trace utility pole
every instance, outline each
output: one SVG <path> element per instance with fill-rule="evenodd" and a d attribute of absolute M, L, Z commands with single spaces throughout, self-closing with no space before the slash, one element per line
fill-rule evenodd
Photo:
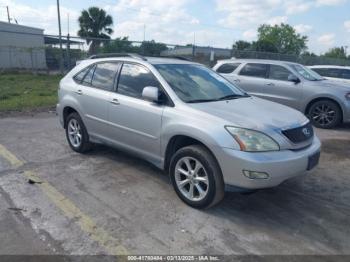
<path fill-rule="evenodd" d="M 69 71 L 71 66 L 70 59 L 70 33 L 69 35 L 70 31 L 69 18 L 69 13 L 67 13 L 67 33 L 68 31 L 67 38 L 66 50 L 67 52 L 67 65 Z"/>
<path fill-rule="evenodd" d="M 58 20 L 59 34 L 59 38 L 60 54 L 60 73 L 62 74 L 64 73 L 63 66 L 63 56 L 62 41 L 61 30 L 61 26 L 60 11 L 59 0 L 57 0 L 57 8 Z"/>
<path fill-rule="evenodd" d="M 143 41 L 145 41 L 145 37 L 146 25 L 144 24 L 143 37 Z"/>
<path fill-rule="evenodd" d="M 10 19 L 9 8 L 10 7 L 6 6 L 7 11 L 8 21 L 10 24 Z"/>

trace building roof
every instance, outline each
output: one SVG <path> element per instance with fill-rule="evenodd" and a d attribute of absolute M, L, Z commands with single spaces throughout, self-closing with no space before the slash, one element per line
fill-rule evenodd
<path fill-rule="evenodd" d="M 55 45 L 59 44 L 59 38 L 57 37 L 45 36 L 44 39 L 44 43 L 46 44 Z M 86 42 L 75 41 L 70 39 L 69 42 L 71 44 L 83 44 Z M 62 44 L 67 44 L 68 42 L 67 38 L 62 38 L 61 41 L 62 39 Z"/>
<path fill-rule="evenodd" d="M 4 26 L 8 28 L 9 27 L 25 29 L 29 29 L 36 30 L 44 31 L 44 29 L 33 27 L 25 25 L 18 24 L 5 22 L 4 21 L 0 21 L 0 28 L 4 27 Z"/>

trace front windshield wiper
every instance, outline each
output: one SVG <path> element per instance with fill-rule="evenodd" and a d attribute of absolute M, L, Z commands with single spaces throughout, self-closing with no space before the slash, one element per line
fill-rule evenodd
<path fill-rule="evenodd" d="M 249 97 L 249 95 L 247 94 L 242 94 L 244 95 L 238 94 L 229 94 L 231 95 L 227 95 L 219 98 L 216 100 L 226 100 L 239 98 L 244 97 Z"/>
<path fill-rule="evenodd" d="M 208 102 L 219 101 L 216 99 L 192 99 L 194 100 L 185 101 L 188 103 L 197 103 Z"/>

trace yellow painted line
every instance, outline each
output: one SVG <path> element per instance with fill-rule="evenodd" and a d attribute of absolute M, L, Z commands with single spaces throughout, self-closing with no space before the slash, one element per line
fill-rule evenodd
<path fill-rule="evenodd" d="M 107 251 L 109 255 L 127 255 L 128 253 L 126 248 L 121 245 L 119 240 L 111 236 L 103 229 L 98 227 L 96 223 L 88 216 L 85 214 L 77 207 L 67 198 L 54 187 L 49 183 L 41 178 L 32 171 L 25 171 L 24 174 L 25 177 L 32 180 L 36 182 L 46 196 L 54 203 L 56 207 L 62 211 L 64 215 L 71 219 L 75 219 L 81 230 L 89 235 L 89 237 L 101 245 Z M 13 154 L 2 145 L 0 143 L 0 156 L 9 161 L 12 167 L 17 167 L 21 166 L 25 163 L 20 160 Z"/>
<path fill-rule="evenodd" d="M 126 249 L 121 245 L 119 240 L 111 236 L 103 229 L 98 227 L 96 223 L 88 216 L 85 214 L 68 199 L 55 188 L 46 181 L 44 181 L 32 171 L 25 171 L 24 174 L 27 178 L 40 183 L 36 184 L 41 188 L 43 192 L 64 214 L 66 216 L 71 219 L 75 219 L 80 228 L 90 236 L 90 238 L 98 242 L 101 246 L 105 248 L 107 252 L 111 255 L 127 255 L 128 253 Z"/>
<path fill-rule="evenodd" d="M 6 160 L 11 164 L 11 166 L 16 168 L 21 166 L 25 163 L 24 162 L 20 160 L 5 147 L 4 146 L 0 144 L 0 156 L 4 158 Z"/>

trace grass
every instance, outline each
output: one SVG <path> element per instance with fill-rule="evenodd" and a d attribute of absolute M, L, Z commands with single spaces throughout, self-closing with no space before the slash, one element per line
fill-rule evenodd
<path fill-rule="evenodd" d="M 54 106 L 57 101 L 57 92 L 58 84 L 62 76 L 52 75 L 35 75 L 24 73 L 0 73 L 0 112 L 13 111 L 21 111 Z"/>

